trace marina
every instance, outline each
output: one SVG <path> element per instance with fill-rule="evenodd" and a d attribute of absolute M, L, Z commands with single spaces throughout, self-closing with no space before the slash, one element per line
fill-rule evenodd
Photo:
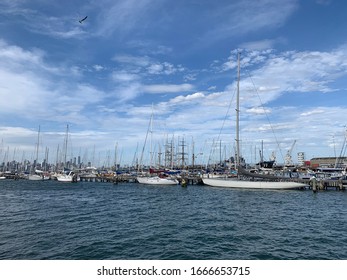
<path fill-rule="evenodd" d="M 261 139 L 261 148 L 259 152 L 259 159 L 242 150 L 240 134 L 242 98 L 240 91 L 241 69 L 241 53 L 237 51 L 237 71 L 234 132 L 235 136 L 234 143 L 226 143 L 223 148 L 220 136 L 209 146 L 209 152 L 205 151 L 197 153 L 195 151 L 194 141 L 192 136 L 191 151 L 187 152 L 188 145 L 184 137 L 178 137 L 176 143 L 166 135 L 165 143 L 157 139 L 157 147 L 153 151 L 153 122 L 155 109 L 152 104 L 150 119 L 140 155 L 135 152 L 132 164 L 122 166 L 118 157 L 118 142 L 115 146 L 113 158 L 109 150 L 102 167 L 94 167 L 95 159 L 95 144 L 92 161 L 85 155 L 83 160 L 81 156 L 81 148 L 77 157 L 72 156 L 70 145 L 70 128 L 68 123 L 66 127 L 62 151 L 59 145 L 56 150 L 56 163 L 49 163 L 49 149 L 46 147 L 44 160 L 39 161 L 39 154 L 41 126 L 38 127 L 37 137 L 34 157 L 30 160 L 24 158 L 24 154 L 21 162 L 15 160 L 16 149 L 14 149 L 12 161 L 8 161 L 10 150 L 3 150 L 3 140 L 1 143 L 0 156 L 4 153 L 3 162 L 0 163 L 0 177 L 1 181 L 8 179 L 34 181 L 44 181 L 53 180 L 65 183 L 92 182 L 97 183 L 137 183 L 141 185 L 154 185 L 163 186 L 180 185 L 184 187 L 191 185 L 202 185 L 211 187 L 243 189 L 290 190 L 309 189 L 314 192 L 332 189 L 343 191 L 347 189 L 347 160 L 345 156 L 347 145 L 347 130 L 344 135 L 340 155 L 336 156 L 336 150 L 334 142 L 334 157 L 321 157 L 305 160 L 305 152 L 297 152 L 297 162 L 293 162 L 292 153 L 297 140 L 294 139 L 284 158 L 281 149 L 277 151 L 273 150 L 268 160 L 264 160 L 264 143 Z M 209 154 L 204 163 L 196 163 L 197 156 L 205 154 Z M 277 161 L 276 152 L 281 153 L 282 163 Z M 275 135 L 276 141 L 272 144 L 280 148 L 280 144 Z M 248 160 L 252 157 L 252 162 L 247 162 L 246 156 Z M 270 121 L 268 127 L 272 127 Z M 229 124 L 229 128 L 234 127 Z M 222 158 L 222 150 L 224 154 Z"/>
<path fill-rule="evenodd" d="M 291 178 L 292 181 L 304 184 L 306 186 L 298 189 L 317 191 L 332 190 L 343 191 L 347 190 L 347 179 L 342 177 L 338 179 L 316 179 L 315 177 L 310 179 L 308 178 Z M 80 174 L 76 173 L 79 179 L 78 181 L 70 181 L 74 183 L 82 182 L 105 183 L 110 183 L 114 184 L 123 183 L 130 183 L 141 184 L 137 179 L 136 173 L 130 174 L 115 174 L 117 173 L 87 175 L 82 173 Z M 203 181 L 203 177 L 209 177 L 214 175 L 189 174 L 185 174 L 187 175 L 175 177 L 177 181 L 174 185 L 188 186 L 191 185 L 204 185 Z M 3 180 L 2 181 L 6 179 L 18 181 L 19 180 L 24 182 L 28 180 L 27 176 L 15 173 L 6 173 L 2 175 Z M 218 175 L 217 177 L 220 179 L 226 178 L 226 175 Z M 48 180 L 54 180 L 56 179 L 50 178 Z M 47 181 L 42 179 L 40 181 Z"/>
<path fill-rule="evenodd" d="M 94 280 L 111 276 L 121 279 L 186 279 L 196 276 L 205 279 L 239 278 L 256 279 L 292 279 L 337 280 L 347 278 L 347 125 L 345 117 L 347 113 L 347 1 L 320 0 L 308 1 L 283 0 L 157 1 L 118 0 L 114 1 L 0 1 L 0 186 L 0 276 L 4 279 L 45 279 L 49 278 Z"/>

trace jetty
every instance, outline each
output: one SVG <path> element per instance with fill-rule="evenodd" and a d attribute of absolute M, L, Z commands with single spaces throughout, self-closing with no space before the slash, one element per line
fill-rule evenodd
<path fill-rule="evenodd" d="M 302 189 L 312 190 L 314 192 L 330 190 L 344 191 L 347 190 L 347 177 L 345 176 L 341 178 L 315 178 L 317 177 L 305 178 L 293 177 L 289 179 L 293 181 L 306 184 L 308 186 Z M 88 173 L 82 172 L 80 173 L 76 172 L 81 182 L 94 182 L 118 184 L 119 183 L 138 183 L 137 178 L 137 173 L 124 173 L 118 174 L 114 172 L 112 173 Z M 209 175 L 202 172 L 183 172 L 185 173 L 175 176 L 181 186 L 186 187 L 190 185 L 203 185 L 202 176 L 218 176 L 216 177 L 230 176 L 230 175 L 218 173 Z M 26 174 L 19 173 L 13 172 L 6 172 L 1 174 L 2 178 L 3 179 L 20 180 L 24 180 L 28 178 Z M 50 178 L 54 181 L 54 176 Z M 279 181 L 281 180 L 279 177 Z"/>
<path fill-rule="evenodd" d="M 347 180 L 342 180 L 322 179 L 318 180 L 314 178 L 315 179 L 292 179 L 298 182 L 307 184 L 307 189 L 315 191 L 331 190 L 335 190 L 342 191 L 347 190 Z M 116 184 L 119 183 L 138 183 L 135 176 L 131 174 L 123 174 L 117 175 L 112 176 L 108 175 L 86 176 L 80 175 L 81 181 L 88 182 L 103 182 Z M 176 177 L 179 182 L 179 185 L 185 186 L 190 185 L 203 185 L 202 179 L 201 175 L 196 175 L 186 174 L 188 175 Z"/>
<path fill-rule="evenodd" d="M 104 174 L 106 175 L 100 175 L 100 174 L 93 176 L 80 174 L 79 176 L 81 181 L 88 182 L 98 182 L 117 183 L 123 182 L 128 183 L 135 183 L 136 181 L 136 177 L 132 175 L 128 174 L 114 175 Z"/>
<path fill-rule="evenodd" d="M 300 180 L 303 182 L 307 184 L 308 184 L 309 187 L 307 187 L 315 192 L 318 191 L 333 189 L 341 191 L 343 191 L 347 189 L 347 180 L 337 179 L 323 179 L 317 180 L 316 178 L 312 178 L 310 179 Z"/>

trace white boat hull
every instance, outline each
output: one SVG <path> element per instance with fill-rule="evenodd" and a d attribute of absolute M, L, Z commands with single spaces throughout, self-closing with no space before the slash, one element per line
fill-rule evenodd
<path fill-rule="evenodd" d="M 72 182 L 73 180 L 73 176 L 68 175 L 64 176 L 65 175 L 59 175 L 61 176 L 57 176 L 57 180 L 61 182 Z"/>
<path fill-rule="evenodd" d="M 57 180 L 61 182 L 76 182 L 80 181 L 80 177 L 75 174 L 74 175 L 71 171 L 69 174 L 60 174 L 56 176 Z"/>
<path fill-rule="evenodd" d="M 157 176 L 153 176 L 155 177 L 137 177 L 137 181 L 142 184 L 159 185 L 176 185 L 179 183 L 178 180 L 169 178 L 161 178 Z"/>
<path fill-rule="evenodd" d="M 203 178 L 203 183 L 210 186 L 217 187 L 235 188 L 244 189 L 273 189 L 275 190 L 298 189 L 306 187 L 306 184 L 296 182 L 286 181 L 264 181 L 260 180 L 258 181 L 242 180 L 235 178 L 230 179 L 230 178 L 226 179 L 218 178 Z"/>
<path fill-rule="evenodd" d="M 43 176 L 35 174 L 32 174 L 28 176 L 28 180 L 37 181 L 45 179 L 43 177 Z"/>

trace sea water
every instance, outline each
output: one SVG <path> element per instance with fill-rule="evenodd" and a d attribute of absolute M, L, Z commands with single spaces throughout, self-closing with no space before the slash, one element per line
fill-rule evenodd
<path fill-rule="evenodd" d="M 292 260 L 329 259 L 336 260 L 347 259 L 347 192 L 331 190 L 314 193 L 308 190 L 275 191 L 271 190 L 242 190 L 210 187 L 201 185 L 189 185 L 185 188 L 178 185 L 170 186 L 154 186 L 135 183 L 94 183 L 90 182 L 66 183 L 51 181 L 0 180 L 0 259 L 15 260 L 31 259 L 36 260 L 89 260 L 123 259 L 140 260 L 148 259 L 163 260 L 173 259 L 182 260 L 236 259 L 243 260 Z"/>

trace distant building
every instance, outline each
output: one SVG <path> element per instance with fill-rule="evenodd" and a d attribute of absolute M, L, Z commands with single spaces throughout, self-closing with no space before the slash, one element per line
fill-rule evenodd
<path fill-rule="evenodd" d="M 310 166 L 311 168 L 326 167 L 335 167 L 336 164 L 337 166 L 338 167 L 346 167 L 347 165 L 347 157 L 339 157 L 341 158 L 333 157 L 321 157 L 317 158 L 312 158 L 310 161 Z"/>
<path fill-rule="evenodd" d="M 297 157 L 298 161 L 298 165 L 300 166 L 304 166 L 305 164 L 305 153 L 303 152 L 298 152 Z"/>

